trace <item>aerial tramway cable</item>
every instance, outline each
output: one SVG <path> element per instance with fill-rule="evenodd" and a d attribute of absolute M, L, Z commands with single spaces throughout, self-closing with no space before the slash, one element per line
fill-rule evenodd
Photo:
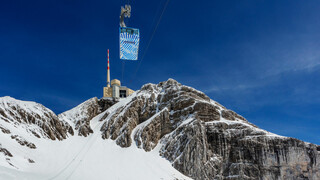
<path fill-rule="evenodd" d="M 122 73 L 121 82 L 125 83 L 124 82 L 123 80 L 124 76 L 125 64 L 125 63 L 126 62 L 122 61 Z"/>
<path fill-rule="evenodd" d="M 126 26 L 131 15 L 131 9 L 130 0 L 127 0 L 125 7 L 121 7 L 120 22 L 120 26 L 119 30 L 120 34 L 120 58 L 122 61 L 122 76 L 121 80 L 123 81 L 124 77 L 124 70 L 125 64 L 124 60 L 138 60 L 138 56 L 139 46 L 140 36 L 139 29 L 135 28 L 130 28 Z M 157 11 L 157 12 L 153 20 L 151 28 L 152 27 L 154 27 L 150 37 L 149 38 L 147 42 L 147 44 L 143 52 L 142 57 L 139 62 L 130 81 L 131 82 L 135 79 L 138 71 L 147 53 L 153 39 L 158 28 L 162 18 L 165 12 L 170 1 L 171 0 L 167 0 L 164 4 L 161 12 L 156 24 L 155 25 L 155 20 L 157 16 L 158 12 L 160 8 L 161 0 Z M 126 24 L 125 22 L 126 19 Z"/>
<path fill-rule="evenodd" d="M 135 71 L 133 76 L 132 77 L 130 82 L 132 82 L 135 78 L 138 71 L 145 56 L 148 50 L 154 36 L 156 31 L 157 30 L 161 20 L 170 0 L 166 0 L 166 3 L 165 3 L 159 18 L 155 27 L 148 42 L 146 47 L 144 51 L 141 59 Z"/>

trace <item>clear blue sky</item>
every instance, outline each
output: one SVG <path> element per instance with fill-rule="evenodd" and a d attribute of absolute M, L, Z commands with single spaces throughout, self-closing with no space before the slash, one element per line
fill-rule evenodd
<path fill-rule="evenodd" d="M 251 122 L 266 130 L 285 136 L 290 136 L 320 145 L 320 1 L 284 0 L 273 0 L 181 1 L 171 0 L 168 5 L 148 50 L 144 51 L 150 36 L 166 0 L 152 1 L 131 1 L 132 9 L 131 19 L 127 22 L 128 26 L 140 28 L 141 37 L 140 58 L 145 52 L 145 57 L 134 78 L 139 62 L 125 62 L 123 75 L 119 55 L 118 32 L 120 7 L 125 1 L 109 1 L 105 0 L 77 1 L 64 0 L 52 1 L 17 0 L 0 2 L 0 96 L 11 96 L 18 99 L 36 101 L 58 113 L 65 111 L 92 97 L 101 97 L 106 78 L 106 49 L 110 48 L 111 66 L 111 78 L 123 79 L 124 85 L 137 90 L 145 83 L 157 83 L 171 78 L 202 91 L 215 100 L 244 116 Z"/>

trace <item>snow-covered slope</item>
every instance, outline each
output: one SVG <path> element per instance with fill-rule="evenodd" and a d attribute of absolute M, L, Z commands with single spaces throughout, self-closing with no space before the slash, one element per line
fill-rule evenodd
<path fill-rule="evenodd" d="M 52 140 L 61 140 L 72 134 L 68 134 L 68 133 L 69 125 L 64 122 L 59 120 L 57 116 L 52 111 L 40 104 L 32 102 L 22 101 L 9 97 L 0 97 L 0 166 L 4 168 L 15 169 L 20 169 L 31 166 L 35 161 L 38 155 L 36 151 L 41 148 L 41 142 L 52 142 Z M 72 132 L 72 128 L 69 132 Z"/>
<path fill-rule="evenodd" d="M 55 113 L 54 113 L 49 109 L 40 104 L 32 102 L 16 100 L 16 99 L 7 96 L 0 98 L 0 117 L 2 121 L 0 121 L 0 128 L 2 127 L 4 130 L 6 127 L 11 128 L 8 130 L 22 129 L 18 131 L 25 131 L 31 133 L 35 136 L 39 138 L 49 138 L 53 140 L 59 139 L 60 140 L 65 139 L 67 136 L 66 130 L 69 128 L 69 125 L 63 121 L 59 120 Z"/>
<path fill-rule="evenodd" d="M 296 139 L 277 135 L 258 128 L 236 113 L 227 109 L 204 94 L 190 87 L 182 85 L 173 79 L 157 84 L 147 84 L 129 97 L 118 102 L 113 99 L 102 99 L 92 98 L 76 107 L 57 116 L 51 111 L 41 105 L 35 103 L 19 101 L 8 97 L 0 98 L 0 179 L 126 179 L 189 179 L 188 176 L 194 179 L 320 179 L 320 147 L 314 144 L 306 143 Z M 52 141 L 57 138 L 62 141 Z"/>
<path fill-rule="evenodd" d="M 6 114 L 11 111 L 15 115 L 15 109 L 24 108 L 25 111 L 32 114 L 36 113 L 40 114 L 51 113 L 51 116 L 56 117 L 54 113 L 42 106 L 36 103 L 20 101 L 9 97 L 3 97 L 1 103 L 1 108 L 5 115 L 0 117 L 0 121 L 2 129 L 0 140 L 0 179 L 6 180 L 15 179 L 19 180 L 24 179 L 32 180 L 43 179 L 75 179 L 79 180 L 92 179 L 166 179 L 189 179 L 171 166 L 170 162 L 159 156 L 159 148 L 149 153 L 134 146 L 127 148 L 122 148 L 116 144 L 111 140 L 103 140 L 99 130 L 104 122 L 98 121 L 107 114 L 111 112 L 112 108 L 99 114 L 93 118 L 88 116 L 88 113 L 82 113 L 96 111 L 95 105 L 98 99 L 94 98 L 89 100 L 75 108 L 59 115 L 61 121 L 68 124 L 72 124 L 71 127 L 75 128 L 79 121 L 85 121 L 90 118 L 90 125 L 94 133 L 90 134 L 86 137 L 80 136 L 70 136 L 62 141 L 53 141 L 47 138 L 42 129 L 36 125 L 28 123 L 28 118 L 25 123 L 20 122 L 12 117 L 11 118 Z M 21 145 L 11 138 L 14 135 L 19 135 L 16 139 L 20 138 L 30 143 L 34 144 L 34 146 Z M 44 133 L 43 137 L 39 138 L 33 135 L 33 130 L 39 134 Z M 120 102 L 114 107 L 121 106 Z M 126 103 L 126 100 L 121 103 Z"/>
<path fill-rule="evenodd" d="M 77 133 L 75 134 L 86 136 L 91 133 L 93 133 L 93 131 L 91 128 L 90 124 L 90 120 L 100 113 L 101 113 L 101 111 L 99 105 L 98 100 L 96 97 L 88 100 L 82 103 L 76 107 L 70 110 L 65 112 L 58 115 L 59 119 L 66 122 L 71 125 L 71 126 Z"/>
<path fill-rule="evenodd" d="M 129 147 L 133 144 L 147 151 L 151 151 L 156 147 L 161 146 L 160 155 L 170 161 L 174 167 L 184 174 L 195 179 L 320 179 L 320 159 L 319 146 L 303 142 L 296 139 L 277 135 L 258 128 L 236 113 L 227 109 L 201 92 L 179 83 L 173 79 L 157 84 L 145 84 L 128 103 L 115 109 L 108 117 L 103 120 L 105 122 L 101 129 L 103 139 L 113 139 L 120 147 Z"/>

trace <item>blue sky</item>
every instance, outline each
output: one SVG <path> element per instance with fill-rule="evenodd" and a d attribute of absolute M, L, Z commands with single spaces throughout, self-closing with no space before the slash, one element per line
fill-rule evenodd
<path fill-rule="evenodd" d="M 282 135 L 293 137 L 320 145 L 320 10 L 320 1 L 278 0 L 180 1 L 170 1 L 163 15 L 153 39 L 147 51 L 146 47 L 166 0 L 152 1 L 130 1 L 132 6 L 132 16 L 127 22 L 128 26 L 139 28 L 141 33 L 140 62 L 124 62 L 124 74 L 122 63 L 119 59 L 119 37 L 118 33 L 120 6 L 127 1 L 104 1 L 100 0 L 84 1 L 20 1 L 3 1 L 0 8 L 0 96 L 11 96 L 18 99 L 36 101 L 58 113 L 65 111 L 92 97 L 101 97 L 106 78 L 106 49 L 110 48 L 111 78 L 119 78 L 124 84 L 133 89 L 138 89 L 145 83 L 157 83 L 171 78 L 202 91 L 218 102 L 244 116 L 251 122 L 266 130 Z"/>

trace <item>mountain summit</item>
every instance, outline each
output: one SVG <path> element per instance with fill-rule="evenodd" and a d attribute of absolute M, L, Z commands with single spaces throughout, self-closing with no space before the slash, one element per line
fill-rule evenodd
<path fill-rule="evenodd" d="M 156 84 L 147 84 L 127 98 L 121 100 L 92 98 L 72 109 L 61 114 L 57 115 L 43 105 L 32 102 L 20 101 L 7 96 L 0 99 L 0 179 L 76 179 L 200 179 L 294 179 L 320 179 L 320 146 L 289 137 L 280 136 L 261 129 L 249 122 L 245 118 L 231 110 L 227 109 L 201 92 L 190 87 L 183 85 L 172 79 Z"/>

